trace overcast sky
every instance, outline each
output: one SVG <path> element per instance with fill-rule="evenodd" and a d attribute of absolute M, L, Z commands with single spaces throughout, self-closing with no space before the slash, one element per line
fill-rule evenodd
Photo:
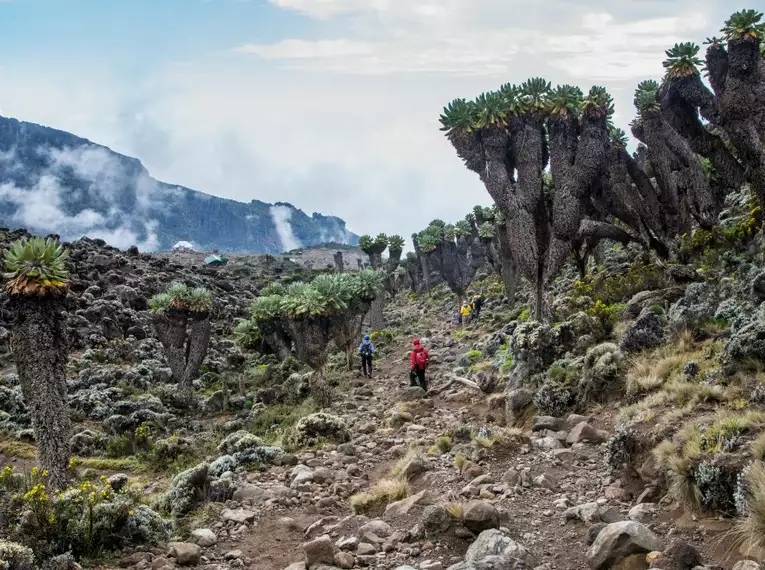
<path fill-rule="evenodd" d="M 343 217 L 355 233 L 399 233 L 407 237 L 436 217 L 455 221 L 476 203 L 490 203 L 476 175 L 465 170 L 439 129 L 438 117 L 443 105 L 456 97 L 471 97 L 507 82 L 521 82 L 531 76 L 543 76 L 555 83 L 576 83 L 586 91 L 594 83 L 607 86 L 617 102 L 616 122 L 625 129 L 633 116 L 632 93 L 638 80 L 661 77 L 663 51 L 677 41 L 701 41 L 716 33 L 730 12 L 754 5 L 708 0 L 67 0 L 0 0 L 0 114 L 64 129 L 140 159 L 156 178 L 238 200 L 288 201 L 309 213 L 316 211 Z"/>

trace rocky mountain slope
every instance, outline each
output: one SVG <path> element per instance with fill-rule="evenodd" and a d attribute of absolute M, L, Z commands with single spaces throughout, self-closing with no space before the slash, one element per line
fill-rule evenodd
<path fill-rule="evenodd" d="M 734 519 L 705 511 L 693 512 L 671 492 L 672 474 L 652 459 L 651 449 L 687 424 L 709 426 L 733 409 L 742 415 L 761 414 L 757 370 L 722 377 L 718 363 L 763 357 L 757 342 L 744 342 L 763 321 L 750 306 L 761 303 L 761 240 L 728 255 L 715 271 L 703 263 L 658 268 L 644 262 L 638 249 L 605 249 L 602 269 L 586 282 L 575 281 L 573 266 L 555 285 L 556 325 L 528 321 L 528 307 L 511 307 L 499 293 L 497 275 L 472 285 L 488 296 L 480 322 L 460 331 L 450 320 L 457 299 L 442 286 L 416 297 L 401 291 L 385 312 L 389 328 L 376 334 L 378 365 L 372 381 L 343 370 L 343 358 L 332 359 L 328 368 L 335 387 L 331 406 L 320 411 L 306 394 L 311 375 L 294 360 L 247 352 L 234 344 L 231 330 L 263 284 L 309 277 L 310 270 L 287 258 L 234 256 L 225 268 L 205 269 L 185 254 L 140 254 L 85 240 L 72 244 L 72 290 L 67 325 L 72 351 L 69 366 L 69 405 L 76 428 L 70 444 L 79 486 L 108 476 L 111 488 L 127 489 L 138 505 L 118 520 L 107 499 L 97 520 L 116 532 L 108 538 L 118 550 L 105 562 L 101 554 L 75 550 L 80 564 L 100 567 L 289 570 L 364 567 L 395 570 L 578 569 L 584 568 L 755 569 L 761 553 L 736 537 Z M 213 335 L 191 409 L 180 400 L 146 310 L 148 297 L 177 280 L 214 292 Z M 33 518 L 19 522 L 3 465 L 28 474 L 35 463 L 32 432 L 6 343 L 13 324 L 5 302 L 0 313 L 3 375 L 0 388 L 0 560 L 10 547 L 1 538 L 30 541 L 40 531 Z M 431 392 L 408 388 L 408 351 L 412 337 L 421 337 L 432 354 Z M 760 433 L 753 423 L 725 448 L 741 455 Z M 626 296 L 625 305 L 614 315 L 592 301 Z M 72 559 L 58 555 L 55 568 L 76 568 Z M 21 235 L 1 233 L 0 248 Z"/>
<path fill-rule="evenodd" d="M 56 233 L 67 239 L 76 239 L 84 235 L 105 240 L 112 245 L 124 248 L 135 245 L 144 250 L 168 249 L 181 240 L 191 242 L 201 250 L 241 251 L 277 253 L 299 247 L 331 242 L 356 244 L 357 237 L 346 229 L 345 222 L 338 218 L 315 213 L 311 217 L 288 203 L 269 204 L 256 200 L 247 203 L 216 197 L 183 187 L 154 180 L 137 159 L 118 154 L 105 147 L 63 131 L 0 116 L 0 224 L 13 228 L 24 227 L 39 234 Z"/>

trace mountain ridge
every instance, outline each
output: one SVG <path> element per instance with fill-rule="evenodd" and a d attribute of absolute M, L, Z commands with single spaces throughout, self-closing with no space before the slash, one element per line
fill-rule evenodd
<path fill-rule="evenodd" d="M 85 236 L 103 239 L 112 245 L 124 248 L 134 244 L 145 250 L 167 250 L 180 241 L 189 241 L 200 249 L 233 252 L 274 253 L 331 241 L 355 245 L 359 237 L 347 230 L 345 221 L 335 216 L 314 213 L 310 216 L 290 203 L 280 201 L 273 204 L 254 199 L 248 202 L 214 196 L 197 190 L 156 180 L 139 159 L 116 152 L 108 147 L 60 129 L 0 116 L 0 224 L 14 228 L 23 227 L 34 233 L 56 233 L 69 240 Z"/>

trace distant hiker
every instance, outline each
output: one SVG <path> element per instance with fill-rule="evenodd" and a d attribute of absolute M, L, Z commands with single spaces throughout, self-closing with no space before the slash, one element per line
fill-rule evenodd
<path fill-rule="evenodd" d="M 361 343 L 358 348 L 358 351 L 361 357 L 363 375 L 372 379 L 372 363 L 374 351 L 375 349 L 369 335 L 365 335 Z"/>
<path fill-rule="evenodd" d="M 473 314 L 473 319 L 478 320 L 483 303 L 483 300 L 480 293 L 473 298 L 472 306 Z"/>
<path fill-rule="evenodd" d="M 460 315 L 463 329 L 465 328 L 469 322 L 472 310 L 469 304 L 465 302 L 460 310 Z"/>
<path fill-rule="evenodd" d="M 419 385 L 423 390 L 428 391 L 428 384 L 426 378 L 426 373 L 429 362 L 429 353 L 427 349 L 421 345 L 419 339 L 414 339 L 413 342 L 414 347 L 410 354 L 410 386 L 413 387 Z"/>

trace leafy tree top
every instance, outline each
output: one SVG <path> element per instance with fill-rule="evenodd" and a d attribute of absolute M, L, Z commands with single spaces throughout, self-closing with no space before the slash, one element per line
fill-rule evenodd
<path fill-rule="evenodd" d="M 626 148 L 628 144 L 629 140 L 627 135 L 625 131 L 619 128 L 613 127 L 609 127 L 609 135 L 613 145 L 620 148 Z"/>
<path fill-rule="evenodd" d="M 381 273 L 371 270 L 363 270 L 356 274 L 343 274 L 321 275 L 315 278 L 309 283 L 295 283 L 289 286 L 283 294 L 257 297 L 252 304 L 252 318 L 257 323 L 279 318 L 300 318 L 328 316 L 346 311 L 357 301 L 370 302 L 381 292 L 383 280 Z"/>
<path fill-rule="evenodd" d="M 746 41 L 755 42 L 762 39 L 765 34 L 765 22 L 762 21 L 764 14 L 753 9 L 745 9 L 731 15 L 721 30 L 725 37 L 729 41 Z"/>
<path fill-rule="evenodd" d="M 472 235 L 473 226 L 466 220 L 460 220 L 454 224 L 454 228 L 455 234 L 459 237 Z"/>
<path fill-rule="evenodd" d="M 382 254 L 388 245 L 388 237 L 383 232 L 374 238 L 368 235 L 363 235 L 359 240 L 359 248 L 368 255 Z"/>
<path fill-rule="evenodd" d="M 478 229 L 479 237 L 483 239 L 493 239 L 496 234 L 495 225 L 489 222 L 484 222 Z"/>
<path fill-rule="evenodd" d="M 65 293 L 69 284 L 69 273 L 65 264 L 69 255 L 68 251 L 56 241 L 51 238 L 33 237 L 34 238 L 17 240 L 4 253 L 5 272 L 4 277 L 9 280 L 6 286 L 8 293 L 14 295 L 34 295 L 38 296 L 57 295 Z"/>
<path fill-rule="evenodd" d="M 255 348 L 262 339 L 262 335 L 256 321 L 252 319 L 244 319 L 239 321 L 234 329 L 234 340 L 237 345 L 243 348 L 248 349 Z"/>
<path fill-rule="evenodd" d="M 505 129 L 512 118 L 528 115 L 543 116 L 561 116 L 578 117 L 583 109 L 587 109 L 598 114 L 609 116 L 613 113 L 613 102 L 603 87 L 594 87 L 586 98 L 578 87 L 565 85 L 552 89 L 550 82 L 542 78 L 532 78 L 520 85 L 504 84 L 499 90 L 483 93 L 473 101 L 468 101 L 462 98 L 456 99 L 447 105 L 440 116 L 441 128 L 448 136 L 455 136 L 494 126 Z"/>
<path fill-rule="evenodd" d="M 659 109 L 660 105 L 657 97 L 659 88 L 659 84 L 653 80 L 645 80 L 638 84 L 638 86 L 635 92 L 634 103 L 639 112 L 643 113 L 647 111 Z"/>
<path fill-rule="evenodd" d="M 212 308 L 212 295 L 206 288 L 190 288 L 184 284 L 179 282 L 175 282 L 170 285 L 165 292 L 153 296 L 149 301 L 149 305 L 152 312 L 159 313 L 163 313 L 172 310 L 183 311 L 194 314 L 202 314 L 209 313 Z"/>
<path fill-rule="evenodd" d="M 662 64 L 667 71 L 666 76 L 671 79 L 676 79 L 694 76 L 699 74 L 699 67 L 703 65 L 703 61 L 698 56 L 700 49 L 698 45 L 692 42 L 685 42 L 681 43 L 676 43 L 673 47 L 666 51 L 667 58 Z"/>
<path fill-rule="evenodd" d="M 405 244 L 404 238 L 399 235 L 391 235 L 388 239 L 388 246 L 391 251 L 402 251 Z"/>

